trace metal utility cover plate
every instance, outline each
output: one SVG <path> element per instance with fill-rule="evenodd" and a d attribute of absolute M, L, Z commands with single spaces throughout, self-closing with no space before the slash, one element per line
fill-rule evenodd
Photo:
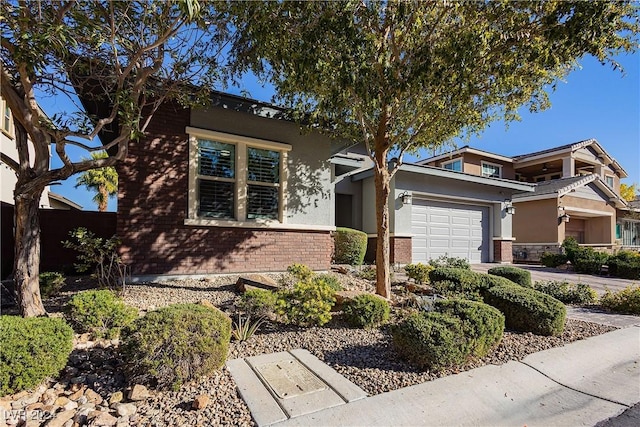
<path fill-rule="evenodd" d="M 317 377 L 303 365 L 296 360 L 288 359 L 284 359 L 279 361 L 269 362 L 254 366 L 255 370 L 266 384 L 271 388 L 278 398 L 285 399 L 319 391 L 327 389 L 326 385 Z"/>

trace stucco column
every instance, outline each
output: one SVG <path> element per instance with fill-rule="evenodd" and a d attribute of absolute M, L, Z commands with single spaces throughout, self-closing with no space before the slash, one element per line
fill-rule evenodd
<path fill-rule="evenodd" d="M 570 156 L 571 157 L 567 157 L 563 158 L 563 172 L 562 177 L 564 178 L 569 177 L 573 177 L 575 174 L 575 160 Z"/>

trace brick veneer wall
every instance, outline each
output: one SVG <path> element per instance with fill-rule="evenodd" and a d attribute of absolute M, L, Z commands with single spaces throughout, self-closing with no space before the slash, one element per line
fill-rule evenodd
<path fill-rule="evenodd" d="M 395 264 L 410 264 L 412 261 L 412 246 L 411 237 L 396 237 L 392 236 L 390 239 L 390 263 Z M 366 262 L 374 262 L 376 257 L 376 249 L 377 237 L 369 237 L 367 247 L 365 258 Z"/>
<path fill-rule="evenodd" d="M 144 138 L 130 145 L 128 158 L 118 166 L 119 184 L 117 230 L 123 241 L 122 254 L 124 261 L 131 265 L 132 275 L 151 274 L 199 274 L 262 271 L 283 271 L 291 263 L 303 263 L 314 269 L 329 269 L 333 249 L 333 241 L 328 231 L 269 230 L 226 227 L 185 226 L 184 221 L 187 216 L 188 176 L 188 135 L 184 132 L 190 121 L 190 110 L 166 102 L 156 113 Z"/>
<path fill-rule="evenodd" d="M 494 254 L 494 262 L 499 263 L 513 263 L 513 244 L 511 240 L 493 240 Z"/>

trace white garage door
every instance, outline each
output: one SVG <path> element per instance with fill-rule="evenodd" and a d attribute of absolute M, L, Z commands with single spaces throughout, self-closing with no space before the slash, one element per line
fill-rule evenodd
<path fill-rule="evenodd" d="M 447 254 L 448 256 L 465 258 L 472 263 L 489 262 L 489 208 L 469 205 L 421 200 L 414 199 L 412 207 L 412 261 L 424 263 L 431 259 Z"/>

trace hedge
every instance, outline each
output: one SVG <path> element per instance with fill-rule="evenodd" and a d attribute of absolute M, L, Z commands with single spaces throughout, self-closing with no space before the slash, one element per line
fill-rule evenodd
<path fill-rule="evenodd" d="M 361 231 L 347 228 L 338 227 L 334 233 L 335 253 L 334 259 L 336 264 L 360 265 L 363 263 L 367 246 L 367 234 Z"/>
<path fill-rule="evenodd" d="M 499 267 L 494 267 L 488 270 L 488 274 L 503 277 L 508 279 L 515 283 L 525 287 L 532 287 L 531 274 L 529 271 L 517 267 L 509 266 L 497 266 Z"/>

